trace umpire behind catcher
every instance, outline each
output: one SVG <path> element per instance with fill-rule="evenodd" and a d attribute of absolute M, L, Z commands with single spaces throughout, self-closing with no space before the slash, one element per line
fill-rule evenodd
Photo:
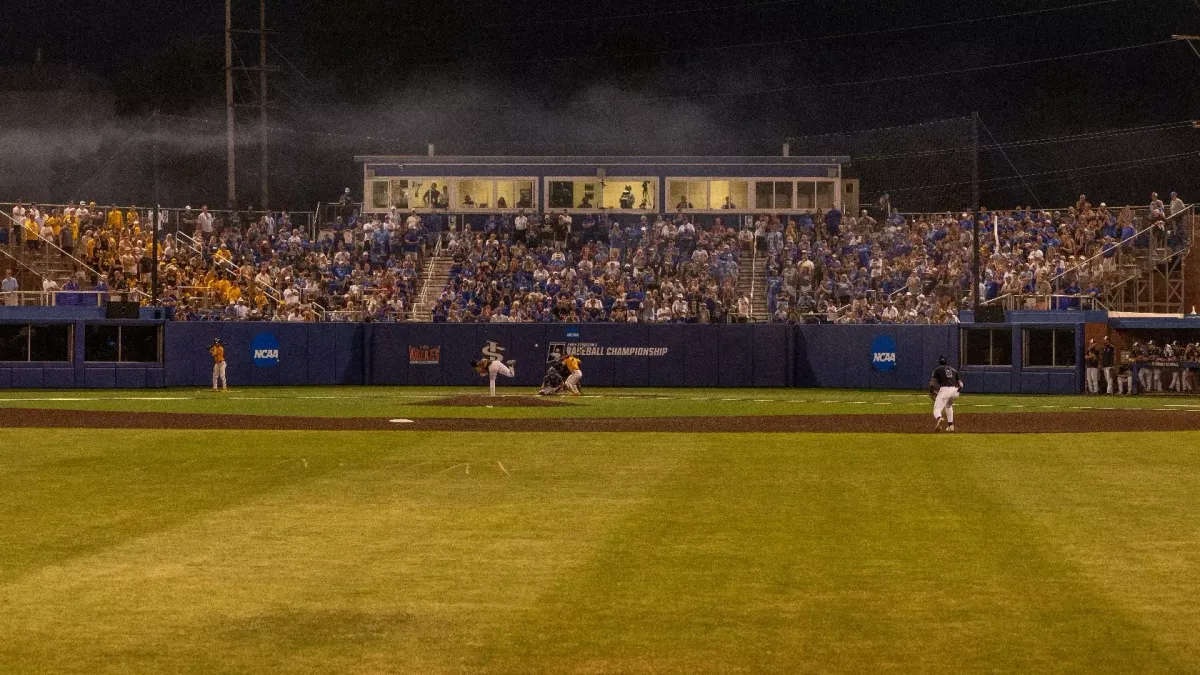
<path fill-rule="evenodd" d="M 935 432 L 943 430 L 943 423 L 945 431 L 951 432 L 955 431 L 954 422 L 953 403 L 958 397 L 963 386 L 961 379 L 957 370 L 949 366 L 945 357 L 939 357 L 938 366 L 933 372 L 929 384 L 929 393 L 934 402 L 933 414 L 935 419 Z"/>

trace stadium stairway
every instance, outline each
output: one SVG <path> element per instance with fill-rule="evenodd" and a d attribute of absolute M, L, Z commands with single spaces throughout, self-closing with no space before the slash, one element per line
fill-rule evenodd
<path fill-rule="evenodd" d="M 422 273 L 423 279 L 421 285 L 421 290 L 414 304 L 410 315 L 412 320 L 420 322 L 432 322 L 432 309 L 447 283 L 449 278 L 449 271 L 453 260 L 440 246 L 429 259 Z"/>
<path fill-rule="evenodd" d="M 765 257 L 743 254 L 739 263 L 738 286 L 739 298 L 742 292 L 746 294 L 752 299 L 752 317 L 754 322 L 762 322 L 770 320 L 767 305 L 765 268 Z"/>
<path fill-rule="evenodd" d="M 42 243 L 42 249 L 34 251 L 29 250 L 23 247 L 12 247 L 7 250 L 21 265 L 31 271 L 39 277 L 35 288 L 22 279 L 21 288 L 25 290 L 41 290 L 41 278 L 53 279 L 61 288 L 82 266 L 60 251 L 48 247 Z M 89 274 L 86 282 L 89 286 L 91 281 Z"/>

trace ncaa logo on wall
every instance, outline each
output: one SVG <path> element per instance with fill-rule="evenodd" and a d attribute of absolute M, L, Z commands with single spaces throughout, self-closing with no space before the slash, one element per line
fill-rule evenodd
<path fill-rule="evenodd" d="M 271 332 L 262 332 L 254 335 L 251 346 L 253 363 L 256 367 L 269 368 L 277 366 L 279 362 L 279 343 L 277 337 Z"/>
<path fill-rule="evenodd" d="M 876 371 L 888 372 L 896 369 L 896 343 L 894 338 L 890 335 L 879 335 L 873 341 L 871 347 L 871 360 L 872 366 Z"/>

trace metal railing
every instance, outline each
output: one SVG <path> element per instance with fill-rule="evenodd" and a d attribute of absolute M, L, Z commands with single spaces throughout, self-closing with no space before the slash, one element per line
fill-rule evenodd
<path fill-rule="evenodd" d="M 55 251 L 60 255 L 69 259 L 76 265 L 91 273 L 94 279 L 99 279 L 101 275 L 97 270 L 84 261 L 76 257 L 71 253 L 63 249 L 51 240 L 41 235 L 41 232 L 35 232 L 38 241 L 45 246 L 44 255 L 48 265 L 49 255 L 51 251 Z M 24 224 L 17 224 L 15 220 L 7 213 L 0 211 L 0 215 L 2 215 L 12 224 L 16 225 L 15 230 L 20 233 L 19 238 L 24 241 L 34 241 L 25 238 L 25 233 L 33 231 L 26 228 Z"/>
<path fill-rule="evenodd" d="M 1009 293 L 981 302 L 981 305 L 998 306 L 1008 311 L 1021 310 L 1046 310 L 1065 311 L 1069 310 L 1090 311 L 1107 310 L 1100 296 L 1080 295 L 1058 293 L 1042 294 L 1015 294 Z"/>
<path fill-rule="evenodd" d="M 1066 307 L 1060 306 L 1064 301 L 1054 299 L 1073 298 L 1085 303 L 1088 309 L 1107 309 L 1097 297 L 1056 293 L 1042 294 L 1009 293 L 987 300 L 981 301 L 980 305 L 999 305 L 1007 310 L 1020 309 L 1072 309 L 1077 307 Z M 1095 254 L 1067 268 L 1050 278 L 1047 282 L 1052 285 L 1067 275 L 1085 269 L 1095 261 L 1110 255 L 1121 257 L 1126 250 L 1137 250 L 1136 240 L 1146 235 L 1151 235 L 1154 229 L 1180 216 L 1192 213 L 1194 229 L 1194 214 L 1197 204 L 1193 204 L 1180 211 L 1160 219 L 1156 219 L 1148 225 Z M 1188 247 L 1186 246 L 1178 250 L 1172 250 L 1163 259 L 1154 259 L 1154 264 L 1159 264 L 1186 252 Z M 1140 276 L 1139 272 L 1114 284 L 1109 290 L 1116 288 Z M 1189 236 L 1186 244 L 1191 245 L 1193 237 Z M 1152 245 L 1145 250 L 1155 250 Z M 1166 235 L 1164 231 L 1164 245 Z"/>
<path fill-rule="evenodd" d="M 419 300 L 421 312 L 424 312 L 427 306 L 427 302 L 429 287 L 433 280 L 436 263 L 440 258 L 442 250 L 442 237 L 439 236 L 434 252 L 429 259 L 425 278 L 423 282 Z M 414 321 L 417 321 L 415 306 L 411 314 Z"/>
<path fill-rule="evenodd" d="M 94 291 L 68 290 L 20 291 L 12 292 L 0 292 L 0 306 L 43 306 L 66 307 L 102 307 L 108 300 L 120 300 L 143 303 L 150 297 L 142 291 Z"/>

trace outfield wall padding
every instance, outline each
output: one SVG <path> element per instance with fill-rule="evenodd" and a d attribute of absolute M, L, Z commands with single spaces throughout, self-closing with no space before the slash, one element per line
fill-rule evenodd
<path fill-rule="evenodd" d="M 0 388 L 135 388 L 172 386 L 205 387 L 211 385 L 211 361 L 207 349 L 217 337 L 225 344 L 229 386 L 378 385 L 484 385 L 469 363 L 484 356 L 518 361 L 517 377 L 502 384 L 533 388 L 542 380 L 551 351 L 573 350 L 582 358 L 585 386 L 660 387 L 799 387 L 923 390 L 940 355 L 958 363 L 959 326 L 612 324 L 323 324 L 239 322 L 163 322 L 163 360 L 161 364 L 84 363 L 84 325 L 95 321 L 76 320 L 73 361 L 60 363 L 0 363 Z M 1026 393 L 1077 393 L 1081 384 L 1081 367 L 1048 369 L 1021 368 L 1021 325 L 1000 325 L 1011 330 L 1014 366 L 999 368 L 963 368 L 963 376 L 969 392 Z M 255 358 L 253 344 L 265 337 L 279 348 L 270 358 Z M 895 345 L 882 364 L 875 358 L 878 344 Z M 1078 351 L 1082 357 L 1083 331 L 1078 331 Z"/>

